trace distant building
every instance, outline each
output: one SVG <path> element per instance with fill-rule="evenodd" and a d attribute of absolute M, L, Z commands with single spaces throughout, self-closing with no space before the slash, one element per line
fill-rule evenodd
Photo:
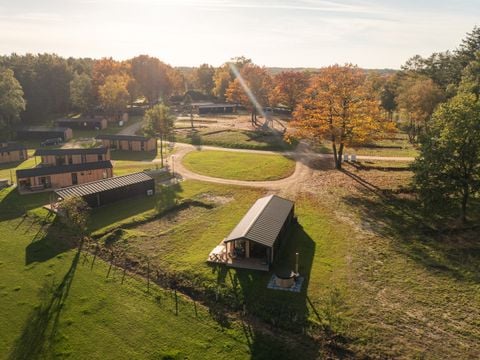
<path fill-rule="evenodd" d="M 66 127 L 74 129 L 98 129 L 98 130 L 107 128 L 109 122 L 104 117 L 98 116 L 93 117 L 68 118 L 56 120 L 56 125 L 60 127 Z"/>
<path fill-rule="evenodd" d="M 36 191 L 61 188 L 93 181 L 101 179 L 109 178 L 113 176 L 113 167 L 111 161 L 98 161 L 96 162 L 91 162 L 76 164 L 56 166 L 41 166 L 29 169 L 16 170 L 16 175 L 18 187 L 21 192 L 32 191 Z"/>
<path fill-rule="evenodd" d="M 154 138 L 148 138 L 143 136 L 131 135 L 113 135 L 103 134 L 98 136 L 94 139 L 100 140 L 103 146 L 113 149 L 132 151 L 147 151 L 145 152 L 153 151 L 157 149 L 157 140 Z"/>
<path fill-rule="evenodd" d="M 110 160 L 110 152 L 108 148 L 104 147 L 99 147 L 97 148 L 80 148 L 58 149 L 37 149 L 34 154 L 35 157 L 41 157 L 41 166 L 57 166 L 77 164 L 87 163 Z"/>
<path fill-rule="evenodd" d="M 43 140 L 53 138 L 60 138 L 64 141 L 71 139 L 73 135 L 73 132 L 71 128 L 59 127 L 50 128 L 48 127 L 35 126 L 31 127 L 24 128 L 17 130 L 17 138 L 26 140 L 39 139 Z"/>
<path fill-rule="evenodd" d="M 18 162 L 26 160 L 28 157 L 27 148 L 23 145 L 15 143 L 0 143 L 0 163 Z"/>
<path fill-rule="evenodd" d="M 153 178 L 143 172 L 131 174 L 104 179 L 60 189 L 55 191 L 59 198 L 66 199 L 73 197 L 81 197 L 92 207 L 96 207 L 100 206 L 123 199 L 138 196 L 152 196 L 155 192 L 155 182 Z"/>
<path fill-rule="evenodd" d="M 192 104 L 194 111 L 200 115 L 207 114 L 222 114 L 235 113 L 237 110 L 237 105 L 235 104 L 223 103 L 219 104 L 211 103 L 194 103 Z"/>

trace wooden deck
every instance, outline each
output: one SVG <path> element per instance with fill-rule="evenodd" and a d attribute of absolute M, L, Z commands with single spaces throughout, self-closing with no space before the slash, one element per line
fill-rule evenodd
<path fill-rule="evenodd" d="M 252 258 L 233 258 L 228 255 L 226 251 L 226 245 L 222 242 L 211 251 L 207 259 L 207 263 L 218 264 L 222 264 L 231 267 L 263 271 L 269 271 L 269 265 L 265 263 L 264 259 Z"/>

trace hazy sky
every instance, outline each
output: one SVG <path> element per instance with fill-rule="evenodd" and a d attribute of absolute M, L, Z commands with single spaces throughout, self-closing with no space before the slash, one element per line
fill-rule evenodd
<path fill-rule="evenodd" d="M 154 55 L 173 65 L 197 65 L 206 62 L 217 66 L 234 56 L 244 55 L 253 59 L 256 63 L 269 66 L 317 67 L 335 63 L 351 62 L 367 68 L 397 68 L 415 54 L 428 55 L 432 52 L 455 48 L 466 32 L 471 31 L 476 24 L 480 25 L 480 0 L 451 1 L 443 0 L 371 0 L 359 1 L 343 0 L 337 1 L 305 0 L 56 0 L 0 0 L 0 53 L 54 52 L 64 56 L 95 57 L 111 56 L 117 59 L 124 59 L 140 54 Z"/>

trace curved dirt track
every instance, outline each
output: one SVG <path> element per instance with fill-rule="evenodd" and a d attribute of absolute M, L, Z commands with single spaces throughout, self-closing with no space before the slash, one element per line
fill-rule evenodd
<path fill-rule="evenodd" d="M 320 154 L 312 152 L 306 143 L 301 142 L 294 151 L 282 152 L 241 149 L 233 149 L 210 146 L 198 146 L 182 143 L 175 143 L 176 150 L 174 157 L 174 172 L 183 178 L 222 184 L 265 188 L 273 190 L 289 189 L 289 190 L 302 184 L 308 184 L 308 180 L 313 174 L 315 170 L 308 165 L 312 160 L 319 159 L 333 159 L 333 156 L 329 154 Z M 227 179 L 202 175 L 192 172 L 183 165 L 182 161 L 184 156 L 188 153 L 196 150 L 211 150 L 235 152 L 240 152 L 256 154 L 277 154 L 291 157 L 296 163 L 295 169 L 292 175 L 284 179 L 267 181 L 248 181 Z M 414 158 L 404 157 L 356 156 L 361 160 L 379 160 L 402 161 L 412 161 Z"/>

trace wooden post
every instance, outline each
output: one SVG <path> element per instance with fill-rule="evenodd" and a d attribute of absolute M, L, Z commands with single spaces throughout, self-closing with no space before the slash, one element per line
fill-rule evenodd
<path fill-rule="evenodd" d="M 150 276 L 149 278 L 150 270 L 150 266 L 148 261 L 147 264 L 147 292 L 149 292 L 150 282 Z"/>
<path fill-rule="evenodd" d="M 124 267 L 123 272 L 122 278 L 121 280 L 121 284 L 123 284 L 125 278 L 127 265 L 127 260 L 125 259 Z"/>
<path fill-rule="evenodd" d="M 178 300 L 176 288 L 174 289 L 175 305 L 175 314 L 178 315 Z"/>

